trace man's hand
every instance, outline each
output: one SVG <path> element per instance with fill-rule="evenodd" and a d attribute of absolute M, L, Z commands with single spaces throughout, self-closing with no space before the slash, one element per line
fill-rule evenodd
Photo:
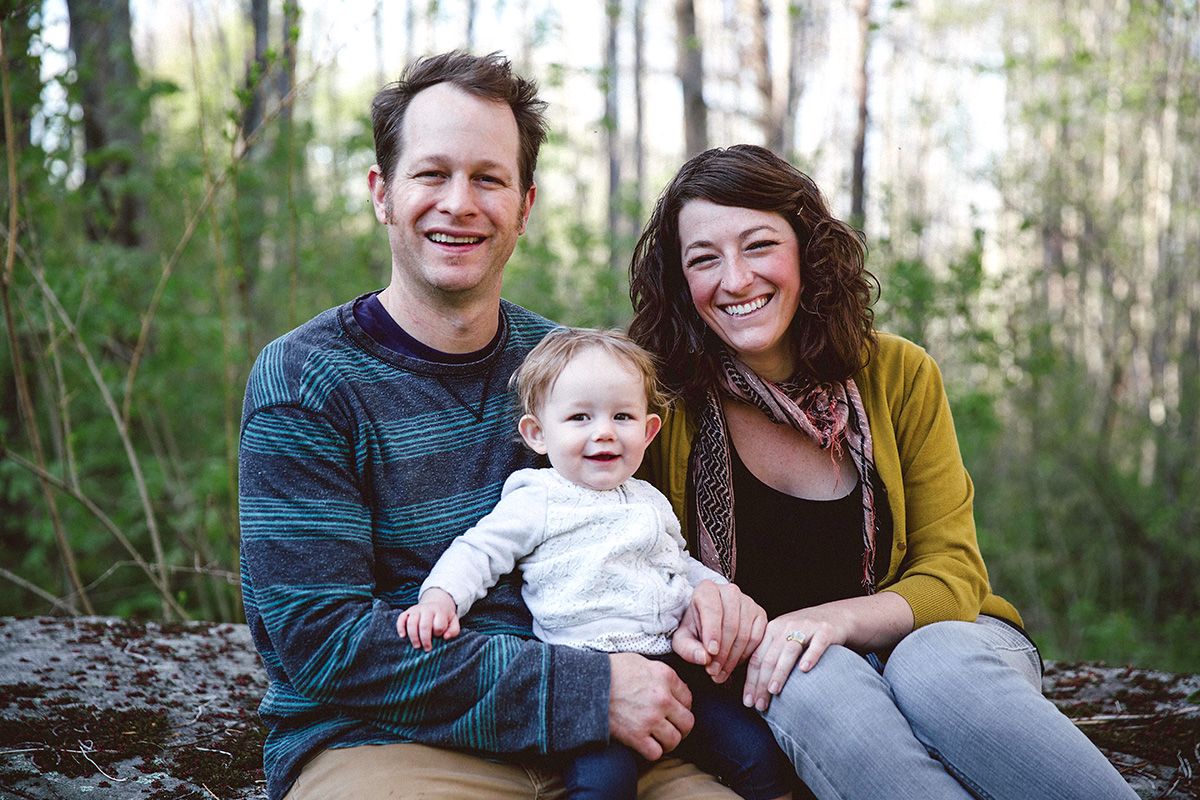
<path fill-rule="evenodd" d="M 687 686 L 669 666 L 631 653 L 614 653 L 610 655 L 611 681 L 609 713 L 611 737 L 632 749 L 647 760 L 656 760 L 675 748 L 690 731 L 695 720 L 690 710 L 691 693 Z"/>
<path fill-rule="evenodd" d="M 765 611 L 734 584 L 717 584 L 706 579 L 695 586 L 692 599 L 673 638 L 673 650 L 688 662 L 703 666 L 716 683 L 723 683 L 738 665 L 752 653 L 762 639 L 766 629 L 767 619 Z"/>
<path fill-rule="evenodd" d="M 401 613 L 397 621 L 397 631 L 401 638 L 407 638 L 415 648 L 431 651 L 433 637 L 441 637 L 448 640 L 458 635 L 460 628 L 457 613 L 457 605 L 450 594 L 440 588 L 431 588 L 423 592 L 418 603 Z"/>

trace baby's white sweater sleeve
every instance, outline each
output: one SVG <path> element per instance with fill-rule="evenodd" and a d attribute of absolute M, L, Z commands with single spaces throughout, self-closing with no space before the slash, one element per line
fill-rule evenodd
<path fill-rule="evenodd" d="M 474 602 L 482 598 L 500 577 L 512 571 L 517 561 L 530 553 L 544 540 L 546 527 L 547 493 L 546 483 L 537 476 L 538 470 L 526 469 L 512 474 L 503 487 L 501 498 L 495 507 L 474 526 L 455 539 L 439 559 L 420 588 L 422 594 L 430 588 L 442 588 L 454 598 L 459 618 L 467 614 Z"/>
<path fill-rule="evenodd" d="M 687 570 L 686 577 L 689 584 L 694 587 L 702 581 L 707 579 L 719 584 L 729 583 L 727 579 L 718 572 L 707 567 L 688 553 L 686 542 L 682 535 L 680 524 L 668 499 L 652 486 L 647 484 L 646 488 L 653 493 L 654 500 L 668 533 L 680 548 L 686 562 Z"/>

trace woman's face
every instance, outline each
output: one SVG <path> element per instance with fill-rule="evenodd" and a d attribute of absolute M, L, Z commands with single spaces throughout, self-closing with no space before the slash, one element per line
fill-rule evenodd
<path fill-rule="evenodd" d="M 678 221 L 683 271 L 694 304 L 702 320 L 744 362 L 763 378 L 780 381 L 790 377 L 795 367 L 789 327 L 798 308 L 801 288 L 798 241 L 792 228 L 780 214 L 717 204 L 697 198 L 682 206 Z"/>

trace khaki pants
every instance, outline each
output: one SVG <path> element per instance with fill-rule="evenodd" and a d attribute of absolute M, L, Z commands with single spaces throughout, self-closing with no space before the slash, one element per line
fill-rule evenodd
<path fill-rule="evenodd" d="M 367 745 L 325 750 L 306 764 L 284 800 L 460 800 L 466 798 L 486 800 L 559 800 L 565 791 L 560 775 L 551 770 L 493 762 L 458 752 L 412 743 L 385 745 Z M 737 795 L 691 764 L 668 756 L 645 772 L 639 781 L 638 800 L 735 800 Z"/>

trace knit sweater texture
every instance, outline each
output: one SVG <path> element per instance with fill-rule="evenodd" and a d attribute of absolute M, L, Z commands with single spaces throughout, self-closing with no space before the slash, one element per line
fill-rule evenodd
<path fill-rule="evenodd" d="M 402 356 L 379 345 L 356 324 L 350 303 L 328 311 L 267 346 L 256 361 L 246 390 L 240 445 L 241 567 L 246 619 L 271 683 L 259 711 L 269 731 L 263 754 L 269 799 L 280 800 L 307 759 L 327 748 L 412 741 L 521 760 L 608 741 L 609 662 L 606 655 L 533 640 L 530 615 L 521 598 L 519 575 L 505 575 L 462 621 L 463 633 L 449 641 L 438 640 L 430 653 L 415 648 L 395 631 L 399 612 L 416 602 L 420 584 L 446 547 L 495 505 L 507 476 L 538 461 L 515 437 L 515 408 L 506 386 L 510 375 L 553 324 L 517 306 L 502 301 L 500 345 L 478 363 L 445 365 Z"/>
<path fill-rule="evenodd" d="M 893 517 L 892 550 L 886 574 L 878 578 L 878 589 L 899 593 L 912 607 L 916 627 L 943 620 L 975 620 L 981 612 L 1019 624 L 1022 620 L 1013 605 L 991 592 L 986 568 L 979 550 L 973 516 L 973 486 L 962 460 L 940 370 L 923 348 L 895 335 L 878 334 L 878 345 L 871 350 L 868 364 L 853 377 L 862 397 L 873 442 L 875 467 L 884 489 L 879 498 L 889 502 Z M 663 428 L 648 452 L 639 476 L 651 482 L 667 496 L 681 519 L 688 520 L 687 474 L 695 425 L 681 409 L 665 416 Z M 820 564 L 798 565 L 810 569 L 821 569 Z"/>

